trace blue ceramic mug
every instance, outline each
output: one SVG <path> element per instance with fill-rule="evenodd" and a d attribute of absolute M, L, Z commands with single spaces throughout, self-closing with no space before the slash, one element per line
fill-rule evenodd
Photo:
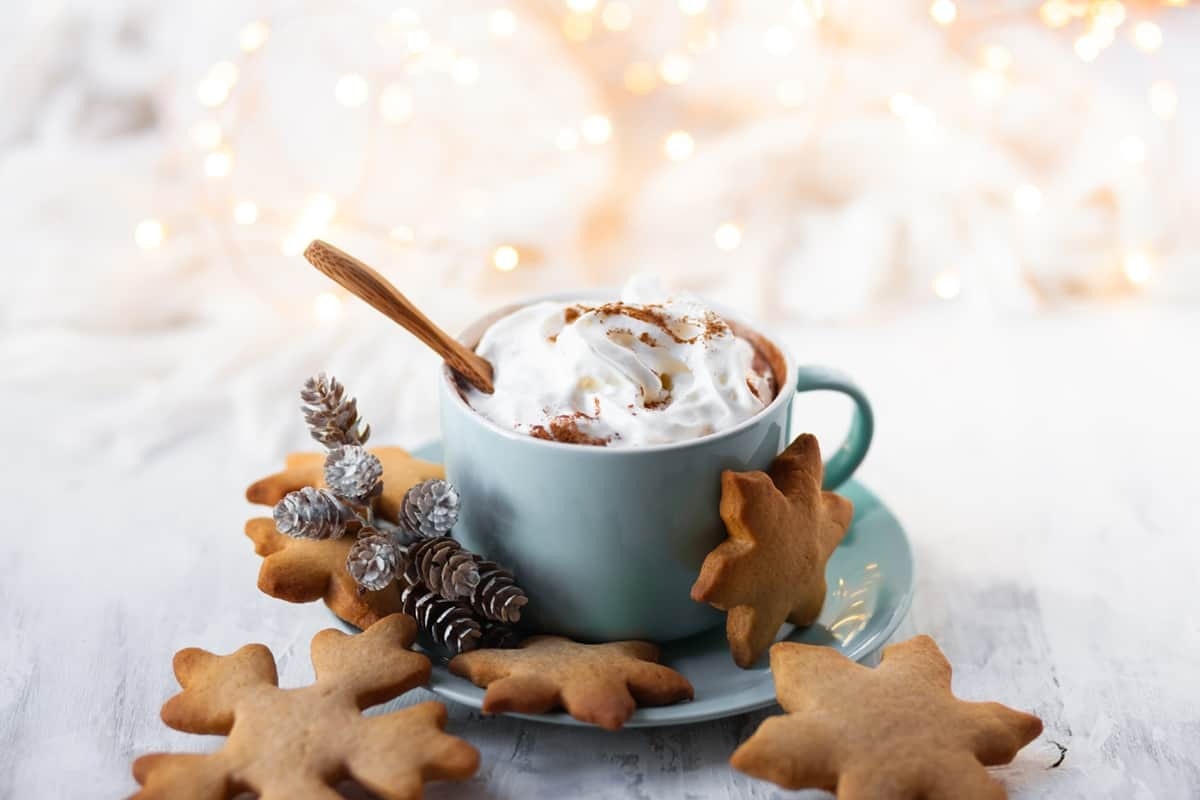
<path fill-rule="evenodd" d="M 751 339 L 771 363 L 781 390 L 767 408 L 739 425 L 695 439 L 663 445 L 610 448 L 547 441 L 501 427 L 473 410 L 461 395 L 454 375 L 445 367 L 440 382 L 441 420 L 447 476 L 463 493 L 461 515 L 454 533 L 467 547 L 512 568 L 531 600 L 524 618 L 532 629 L 595 641 L 630 639 L 667 641 L 695 634 L 721 623 L 722 615 L 688 596 L 705 555 L 727 536 L 719 514 L 721 471 L 764 470 L 790 440 L 790 411 L 795 392 L 827 389 L 849 395 L 856 407 L 847 438 L 826 463 L 825 486 L 833 489 L 848 479 L 867 453 L 873 430 L 872 408 L 859 387 L 834 369 L 797 365 L 767 337 L 736 321 L 736 317 L 716 308 L 741 336 Z M 497 312 L 471 325 L 458 339 L 473 348 L 491 323 L 514 310 L 517 305 Z M 528 302 L 612 296 L 593 292 L 574 292 L 537 298 Z"/>

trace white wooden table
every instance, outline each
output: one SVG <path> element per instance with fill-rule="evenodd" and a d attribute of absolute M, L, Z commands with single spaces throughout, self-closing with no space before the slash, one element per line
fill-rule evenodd
<path fill-rule="evenodd" d="M 919 577 L 915 603 L 899 637 L 926 631 L 939 641 L 956 667 L 955 690 L 966 699 L 995 699 L 1042 715 L 1047 732 L 999 774 L 1017 798 L 1179 798 L 1200 796 L 1200 512 L 1197 508 L 1200 442 L 1200 379 L 1197 374 L 1200 317 L 1188 313 L 1101 309 L 1026 320 L 979 321 L 940 309 L 870 329 L 789 331 L 790 343 L 802 360 L 835 362 L 857 376 L 877 401 L 877 445 L 859 475 L 895 509 L 914 540 Z M 212 749 L 220 740 L 172 732 L 158 721 L 158 708 L 176 689 L 169 666 L 173 651 L 192 644 L 225 653 L 251 640 L 266 643 L 279 655 L 284 686 L 308 681 L 307 640 L 330 620 L 321 605 L 290 606 L 257 593 L 258 562 L 240 528 L 251 510 L 240 497 L 247 481 L 275 468 L 281 453 L 257 450 L 240 427 L 218 415 L 202 435 L 177 440 L 129 466 L 116 463 L 109 450 L 78 451 L 51 444 L 44 430 L 88 411 L 65 374 L 60 384 L 4 397 L 0 425 L 0 531 L 0 798 L 115 797 L 135 790 L 128 768 L 135 755 L 157 749 Z M 464 708 L 451 708 L 450 729 L 482 750 L 482 768 L 472 784 L 432 786 L 430 797 L 800 797 L 730 771 L 726 758 L 769 711 L 693 726 L 614 733 L 479 717 Z M 420 418 L 397 423 L 401 444 L 417 445 L 434 417 L 432 393 L 419 393 L 402 405 Z M 845 411 L 834 401 L 808 401 L 801 406 L 807 426 L 832 438 Z M 278 380 L 280 415 L 292 413 L 296 374 Z"/>

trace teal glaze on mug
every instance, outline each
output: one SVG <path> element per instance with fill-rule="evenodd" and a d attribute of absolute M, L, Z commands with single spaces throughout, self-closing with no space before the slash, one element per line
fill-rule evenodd
<path fill-rule="evenodd" d="M 439 383 L 446 477 L 460 489 L 463 499 L 455 534 L 467 547 L 512 568 L 531 600 L 523 620 L 534 630 L 593 641 L 628 639 L 667 641 L 692 635 L 720 624 L 724 615 L 690 599 L 690 590 L 705 556 L 727 536 L 719 514 L 721 472 L 765 469 L 790 440 L 790 411 L 795 392 L 821 389 L 846 393 L 856 407 L 847 439 L 826 464 L 826 488 L 834 488 L 847 480 L 865 456 L 874 430 L 871 406 L 862 391 L 844 375 L 825 367 L 799 367 L 780 350 L 784 375 L 775 374 L 781 390 L 767 408 L 739 425 L 703 437 L 670 444 L 624 448 L 608 448 L 547 441 L 501 427 L 474 411 L 463 398 L 448 366 Z M 491 323 L 520 306 L 509 306 L 473 324 L 458 339 L 472 348 Z M 572 292 L 539 297 L 527 302 L 610 297 L 612 293 Z M 771 346 L 778 348 L 775 338 L 759 334 Z M 715 309 L 732 323 L 737 317 Z"/>

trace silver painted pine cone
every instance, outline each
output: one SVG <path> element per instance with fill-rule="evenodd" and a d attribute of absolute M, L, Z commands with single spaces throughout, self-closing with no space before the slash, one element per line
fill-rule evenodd
<path fill-rule="evenodd" d="M 379 459 L 359 445 L 343 445 L 329 450 L 324 466 L 324 480 L 329 489 L 342 497 L 364 502 L 382 491 L 383 468 Z"/>
<path fill-rule="evenodd" d="M 440 536 L 451 530 L 458 518 L 460 502 L 460 496 L 457 489 L 451 484 L 441 479 L 430 479 L 415 485 L 408 490 L 403 498 L 400 517 L 402 522 L 414 535 L 422 537 Z"/>
<path fill-rule="evenodd" d="M 401 551 L 390 536 L 368 528 L 354 543 L 347 556 L 347 569 L 353 579 L 363 588 L 372 591 L 376 591 L 386 588 L 396 577 L 401 564 Z"/>
<path fill-rule="evenodd" d="M 274 506 L 273 515 L 278 531 L 291 537 L 305 539 L 321 539 L 338 538 L 344 534 L 348 523 L 358 520 L 354 510 L 345 502 L 329 490 L 310 487 L 304 487 L 285 496 Z"/>
<path fill-rule="evenodd" d="M 310 429 L 311 436 L 317 441 L 329 448 L 344 444 L 365 445 L 370 433 L 369 426 L 362 425 L 357 411 L 356 398 L 346 396 L 344 386 L 332 377 L 326 378 L 324 372 L 308 379 L 300 393 L 302 402 L 301 410 Z"/>
<path fill-rule="evenodd" d="M 408 547 L 408 558 L 420 580 L 433 591 L 445 599 L 454 600 L 470 597 L 481 579 L 474 554 L 462 548 L 460 544 L 450 537 L 440 536 L 417 540 Z"/>

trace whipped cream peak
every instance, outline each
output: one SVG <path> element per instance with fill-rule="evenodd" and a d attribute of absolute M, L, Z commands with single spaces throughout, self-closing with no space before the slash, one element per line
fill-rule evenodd
<path fill-rule="evenodd" d="M 602 303 L 546 301 L 526 306 L 495 322 L 484 334 L 476 350 L 493 364 L 495 392 L 489 396 L 467 387 L 463 397 L 479 413 L 496 423 L 541 438 L 570 443 L 623 447 L 684 441 L 731 427 L 761 411 L 775 397 L 771 369 L 749 342 L 737 336 L 726 322 L 694 296 L 668 294 L 654 278 L 636 275 L 624 288 L 620 300 Z"/>

